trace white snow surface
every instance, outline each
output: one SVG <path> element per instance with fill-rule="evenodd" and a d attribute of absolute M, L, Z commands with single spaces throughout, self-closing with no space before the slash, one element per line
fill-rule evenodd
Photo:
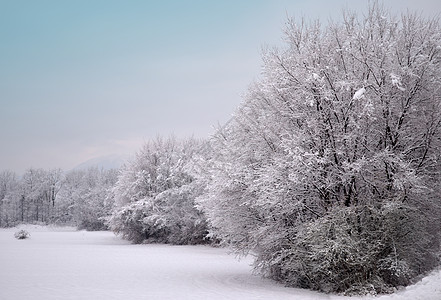
<path fill-rule="evenodd" d="M 363 98 L 364 95 L 366 91 L 367 90 L 363 87 L 364 88 L 361 88 L 354 93 L 353 98 L 354 100 L 358 100 L 362 98 Z"/>
<path fill-rule="evenodd" d="M 389 300 L 408 299 L 441 300 L 441 272 L 437 271 L 424 278 L 419 282 L 394 294 L 377 297 L 347 297 L 330 295 L 288 287 L 252 274 L 251 257 L 240 260 L 229 254 L 227 249 L 204 246 L 132 245 L 109 232 L 95 232 L 77 231 L 73 228 L 40 227 L 28 225 L 20 228 L 0 229 L 0 300 L 41 299 L 175 299 L 254 299 L 300 299 L 304 300 L 371 299 Z M 14 233 L 20 229 L 26 229 L 31 235 L 30 239 L 20 240 L 14 239 Z"/>

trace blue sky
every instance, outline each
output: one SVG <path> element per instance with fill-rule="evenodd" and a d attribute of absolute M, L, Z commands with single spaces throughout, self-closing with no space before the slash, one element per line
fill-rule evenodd
<path fill-rule="evenodd" d="M 0 170 L 10 169 L 19 173 L 30 167 L 57 168 L 69 169 L 90 158 L 111 154 L 129 154 L 137 151 L 143 142 L 156 136 L 174 134 L 179 137 L 208 137 L 213 131 L 213 127 L 228 120 L 251 82 L 259 77 L 261 62 L 261 46 L 281 45 L 283 25 L 287 16 L 303 16 L 309 19 L 321 18 L 325 23 L 329 16 L 337 20 L 344 5 L 361 12 L 368 5 L 366 0 L 343 1 L 307 0 L 179 1 L 81 1 L 0 1 Z M 427 16 L 441 12 L 440 0 L 399 1 L 389 0 L 384 3 L 398 13 L 406 8 L 417 9 Z"/>

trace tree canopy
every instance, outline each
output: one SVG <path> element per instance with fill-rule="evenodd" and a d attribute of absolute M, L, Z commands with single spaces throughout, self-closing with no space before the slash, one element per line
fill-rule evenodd
<path fill-rule="evenodd" d="M 289 21 L 285 31 L 286 47 L 265 52 L 262 79 L 251 86 L 247 95 L 231 121 L 218 131 L 212 142 L 215 156 L 211 166 L 211 181 L 208 187 L 209 192 L 200 199 L 216 235 L 241 253 L 256 253 L 256 269 L 267 275 L 290 285 L 326 291 L 349 292 L 383 292 L 394 286 L 408 284 L 411 279 L 436 265 L 440 224 L 437 215 L 440 210 L 439 196 L 441 96 L 441 31 L 437 19 L 429 20 L 411 13 L 396 17 L 374 2 L 364 17 L 345 11 L 342 23 L 321 24 L 317 21 L 312 23 Z"/>

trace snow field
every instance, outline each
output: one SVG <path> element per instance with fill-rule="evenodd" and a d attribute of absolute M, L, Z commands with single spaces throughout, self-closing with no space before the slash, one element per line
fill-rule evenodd
<path fill-rule="evenodd" d="M 199 299 L 300 299 L 304 300 L 375 299 L 374 297 L 352 298 L 333 295 L 327 295 L 305 290 L 284 287 L 274 282 L 252 274 L 251 258 L 238 260 L 225 249 L 200 246 L 132 245 L 108 232 L 96 232 L 76 231 L 72 228 L 52 228 L 29 226 L 24 228 L 30 232 L 31 238 L 24 240 L 14 239 L 14 234 L 18 229 L 0 229 L 0 300 L 41 299 Z M 408 299 L 441 300 L 441 272 L 435 272 L 419 283 L 393 295 L 386 295 L 376 298 L 381 300 L 396 299 Z"/>

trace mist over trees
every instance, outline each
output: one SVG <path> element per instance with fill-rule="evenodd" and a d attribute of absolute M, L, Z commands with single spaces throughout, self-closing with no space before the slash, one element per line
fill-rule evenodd
<path fill-rule="evenodd" d="M 386 292 L 392 287 L 409 284 L 410 280 L 438 264 L 440 222 L 439 175 L 440 168 L 441 76 L 441 31 L 437 20 L 427 20 L 413 13 L 395 17 L 374 2 L 364 18 L 346 11 L 342 23 L 321 24 L 289 21 L 285 31 L 286 48 L 269 50 L 264 56 L 263 78 L 252 86 L 234 117 L 213 139 L 214 157 L 207 194 L 199 198 L 215 234 L 239 253 L 255 253 L 255 267 L 264 274 L 289 285 L 329 292 L 365 293 Z"/>

